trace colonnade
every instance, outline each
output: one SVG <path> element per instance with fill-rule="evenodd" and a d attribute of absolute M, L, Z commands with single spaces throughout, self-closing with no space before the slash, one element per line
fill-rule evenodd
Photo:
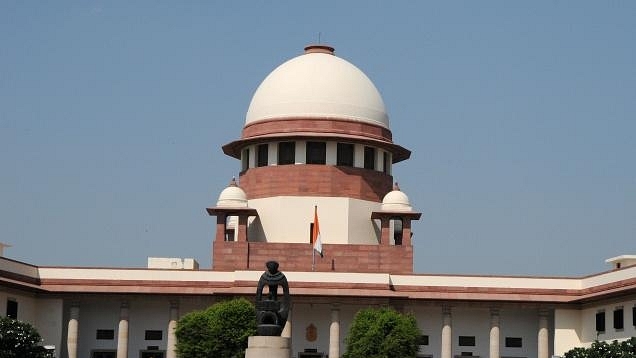
<path fill-rule="evenodd" d="M 129 305 L 127 301 L 122 301 L 120 307 L 118 327 L 116 358 L 129 358 Z M 80 307 L 79 303 L 71 303 L 67 333 L 67 346 L 68 358 L 78 358 L 78 347 Z M 176 335 L 175 333 L 177 322 L 179 318 L 179 309 L 178 302 L 172 300 L 169 307 L 169 320 L 167 324 L 167 339 L 166 358 L 177 358 L 176 351 Z"/>
<path fill-rule="evenodd" d="M 538 314 L 537 353 L 537 358 L 549 358 L 549 343 L 548 324 L 549 310 L 540 310 Z M 498 308 L 490 308 L 489 353 L 489 358 L 500 358 L 500 313 Z M 450 307 L 444 307 L 442 311 L 442 325 L 441 358 L 453 358 L 452 351 L 452 311 Z"/>
<path fill-rule="evenodd" d="M 128 358 L 128 341 L 129 307 L 128 302 L 123 301 L 120 306 L 117 343 L 117 358 Z M 452 327 L 452 308 L 445 305 L 442 309 L 441 345 L 441 358 L 453 358 Z M 78 358 L 77 348 L 78 342 L 80 308 L 78 304 L 72 304 L 70 308 L 67 335 L 68 358 Z M 341 339 L 340 324 L 340 309 L 338 305 L 332 305 L 331 309 L 329 329 L 329 357 L 340 357 L 340 343 Z M 540 310 L 538 314 L 537 353 L 538 358 L 549 358 L 549 310 Z M 494 306 L 490 311 L 489 352 L 489 358 L 500 358 L 500 310 Z M 175 330 L 179 315 L 179 309 L 178 302 L 172 300 L 169 307 L 169 320 L 167 324 L 167 333 L 166 358 L 176 358 L 176 339 Z M 282 332 L 283 337 L 292 337 L 292 311 L 290 311 L 287 323 Z"/>

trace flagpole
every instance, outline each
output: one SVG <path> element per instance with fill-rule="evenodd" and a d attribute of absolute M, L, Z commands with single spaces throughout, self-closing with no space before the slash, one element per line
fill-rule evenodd
<path fill-rule="evenodd" d="M 312 234 L 311 251 L 312 249 L 312 272 L 316 271 L 315 270 L 315 242 L 316 238 L 314 234 L 315 234 L 316 229 L 315 224 L 316 226 L 317 206 L 316 204 L 315 206 L 314 225 L 313 227 Z"/>
<path fill-rule="evenodd" d="M 314 205 L 314 225 L 313 229 L 311 233 L 311 270 L 312 272 L 316 271 L 316 222 L 316 218 L 318 214 L 318 205 Z"/>

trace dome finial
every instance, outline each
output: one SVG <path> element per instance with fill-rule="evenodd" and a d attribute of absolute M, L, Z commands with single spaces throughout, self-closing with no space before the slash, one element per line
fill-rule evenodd
<path fill-rule="evenodd" d="M 398 186 L 398 182 L 395 182 L 393 186 L 393 190 L 396 191 L 400 191 L 399 184 Z"/>
<path fill-rule="evenodd" d="M 237 179 L 233 176 L 228 186 L 232 187 L 236 187 L 238 186 L 236 180 Z"/>
<path fill-rule="evenodd" d="M 305 52 L 305 54 L 316 53 L 321 53 L 333 55 L 335 50 L 333 47 L 323 44 L 312 44 L 310 45 L 309 45 L 304 48 Z"/>

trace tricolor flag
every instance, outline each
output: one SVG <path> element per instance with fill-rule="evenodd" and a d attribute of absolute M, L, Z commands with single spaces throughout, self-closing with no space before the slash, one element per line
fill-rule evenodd
<path fill-rule="evenodd" d="M 315 250 L 319 253 L 322 258 L 323 256 L 321 237 L 317 212 L 317 205 L 315 208 L 315 212 L 313 226 L 312 238 L 313 248 Z"/>

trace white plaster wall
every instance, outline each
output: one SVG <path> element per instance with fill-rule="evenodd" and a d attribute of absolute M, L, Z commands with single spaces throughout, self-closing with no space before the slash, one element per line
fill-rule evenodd
<path fill-rule="evenodd" d="M 25 292 L 7 289 L 0 292 L 0 313 L 2 316 L 6 316 L 7 301 L 12 300 L 18 302 L 18 307 L 17 318 L 22 321 L 25 321 L 31 324 L 35 324 L 36 310 L 36 301 L 33 295 Z"/>
<path fill-rule="evenodd" d="M 296 141 L 295 148 L 295 163 L 298 164 L 305 164 L 306 162 L 306 141 Z"/>
<path fill-rule="evenodd" d="M 354 167 L 361 168 L 365 167 L 364 166 L 364 145 L 359 144 L 355 144 L 354 147 Z"/>
<path fill-rule="evenodd" d="M 534 309 L 523 309 L 508 308 L 500 310 L 500 355 L 511 357 L 537 357 L 538 353 L 538 312 Z M 522 337 L 522 348 L 505 347 L 505 337 Z M 488 346 L 485 350 L 488 351 Z"/>
<path fill-rule="evenodd" d="M 167 329 L 170 317 L 170 301 L 165 299 L 147 300 L 135 300 L 130 302 L 129 340 L 129 357 L 135 357 L 139 356 L 139 351 L 146 350 L 148 346 L 158 346 L 159 350 L 165 350 L 167 343 Z M 162 340 L 145 340 L 145 330 L 158 330 L 162 331 Z"/>
<path fill-rule="evenodd" d="M 306 349 L 316 349 L 320 352 L 329 353 L 329 330 L 331 319 L 331 309 L 329 305 L 323 304 L 293 304 L 292 319 L 292 344 L 293 356 L 296 357 L 298 352 L 302 352 Z M 317 328 L 317 337 L 315 341 L 311 342 L 307 340 L 306 334 L 307 328 L 311 323 Z"/>
<path fill-rule="evenodd" d="M 420 306 L 411 307 L 410 310 L 415 316 L 422 335 L 429 335 L 429 345 L 421 346 L 418 352 L 422 354 L 433 355 L 433 357 L 440 357 L 441 351 L 442 312 L 442 308 L 438 306 Z"/>
<path fill-rule="evenodd" d="M 336 165 L 337 163 L 337 142 L 329 141 L 330 142 L 326 142 L 326 165 Z"/>
<path fill-rule="evenodd" d="M 580 280 L 576 279 L 560 278 L 545 278 L 501 276 L 473 276 L 451 275 L 391 275 L 392 282 L 396 285 L 433 286 L 466 287 L 521 288 L 552 289 L 580 289 Z"/>
<path fill-rule="evenodd" d="M 310 224 L 314 221 L 314 207 L 317 206 L 322 242 L 333 244 L 360 243 L 377 244 L 378 237 L 371 218 L 371 212 L 379 208 L 379 203 L 369 201 L 332 197 L 313 197 L 280 196 L 276 197 L 249 200 L 249 206 L 258 210 L 260 215 L 258 220 L 252 222 L 248 229 L 248 238 L 255 241 L 264 241 L 262 236 L 267 235 L 264 239 L 268 242 L 309 243 Z"/>
<path fill-rule="evenodd" d="M 632 319 L 632 309 L 636 304 L 636 297 L 630 297 L 632 298 L 610 303 L 604 303 L 588 307 L 582 310 L 581 315 L 581 341 L 583 346 L 589 346 L 595 339 L 607 341 L 627 339 L 636 335 L 636 328 Z M 615 329 L 613 323 L 613 313 L 615 308 L 622 306 L 624 311 L 623 329 Z M 599 332 L 597 337 L 595 323 L 596 321 L 595 316 L 597 311 L 605 310 L 605 332 Z"/>
<path fill-rule="evenodd" d="M 321 352 L 328 354 L 329 350 L 329 330 L 331 322 L 331 311 L 333 306 L 330 304 L 294 304 L 292 315 L 292 356 L 297 358 L 298 352 L 302 352 L 306 349 L 310 349 L 314 348 Z M 336 305 L 339 310 L 340 326 L 340 355 L 344 354 L 345 350 L 345 339 L 355 315 L 359 310 L 368 307 L 360 305 Z M 311 324 L 316 326 L 318 335 L 316 341 L 310 343 L 306 338 L 306 329 Z"/>
<path fill-rule="evenodd" d="M 370 202 L 361 200 L 349 199 L 349 221 L 348 219 L 349 227 L 347 235 L 349 244 L 378 244 L 381 233 L 379 223 L 370 219 L 372 211 L 379 211 L 381 208 L 381 203 Z"/>
<path fill-rule="evenodd" d="M 636 266 L 632 266 L 623 269 L 615 270 L 607 272 L 592 276 L 586 277 L 582 279 L 582 288 L 588 288 L 602 285 L 614 282 L 621 280 L 628 280 L 636 276 Z"/>
<path fill-rule="evenodd" d="M 35 327 L 43 340 L 42 345 L 51 345 L 56 347 L 56 356 L 60 357 L 59 347 L 62 342 L 62 299 L 38 299 L 32 294 L 10 289 L 4 289 L 0 294 L 0 314 L 5 315 L 8 300 L 15 300 L 18 304 L 18 311 L 17 316 L 18 320 L 28 323 Z"/>
<path fill-rule="evenodd" d="M 60 357 L 60 350 L 62 343 L 62 332 L 63 324 L 62 320 L 63 314 L 63 299 L 37 299 L 35 326 L 43 339 L 43 345 L 50 346 L 55 346 L 56 357 Z"/>
<path fill-rule="evenodd" d="M 581 310 L 571 309 L 556 309 L 555 311 L 554 344 L 554 349 L 555 355 L 560 356 L 574 347 L 582 347 L 581 336 Z"/>
<path fill-rule="evenodd" d="M 472 352 L 473 356 L 488 357 L 489 351 L 490 314 L 488 308 L 477 308 L 473 309 L 465 307 L 453 307 L 452 312 L 452 351 L 453 355 L 459 355 L 463 352 Z M 475 346 L 459 346 L 459 336 L 475 336 Z"/>
<path fill-rule="evenodd" d="M 278 158 L 277 155 L 277 145 L 272 145 L 271 143 L 269 144 L 268 145 L 268 165 L 276 165 L 277 163 Z"/>
<path fill-rule="evenodd" d="M 82 301 L 79 306 L 78 332 L 78 357 L 90 357 L 91 350 L 98 349 L 111 349 L 115 350 L 117 347 L 118 325 L 120 313 L 120 304 L 121 300 L 113 297 L 102 297 L 102 300 L 97 299 L 88 301 L 86 300 Z M 96 340 L 96 334 L 97 329 L 114 329 L 114 340 Z M 69 310 L 70 308 L 67 304 L 65 314 L 64 331 L 68 329 Z M 66 351 L 66 335 L 64 335 L 65 339 L 62 343 L 64 351 Z"/>

